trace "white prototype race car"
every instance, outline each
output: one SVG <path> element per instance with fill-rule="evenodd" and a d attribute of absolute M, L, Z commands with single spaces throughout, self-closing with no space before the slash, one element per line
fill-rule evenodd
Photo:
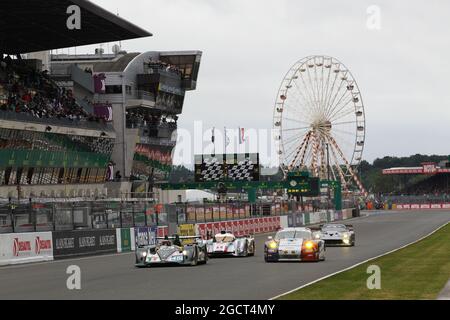
<path fill-rule="evenodd" d="M 253 236 L 249 235 L 237 237 L 230 232 L 223 231 L 217 234 L 211 239 L 206 240 L 206 245 L 208 256 L 212 257 L 225 256 L 238 256 L 242 257 L 249 256 L 253 256 L 255 253 L 255 241 Z"/>

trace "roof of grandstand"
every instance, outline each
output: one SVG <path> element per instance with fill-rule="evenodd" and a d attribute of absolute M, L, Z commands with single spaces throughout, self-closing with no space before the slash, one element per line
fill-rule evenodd
<path fill-rule="evenodd" d="M 2 0 L 2 16 L 0 20 L 0 53 L 15 54 L 47 50 L 123 40 L 151 36 L 152 34 L 86 0 Z M 70 5 L 78 5 L 81 10 L 81 30 L 68 30 L 66 23 L 70 15 L 66 13 Z"/>
<path fill-rule="evenodd" d="M 450 173 L 450 168 L 442 168 L 436 165 L 435 163 L 428 162 L 426 163 L 422 163 L 422 167 L 400 167 L 384 169 L 383 168 L 382 173 L 385 175 L 408 174 L 431 174 L 446 173 Z"/>

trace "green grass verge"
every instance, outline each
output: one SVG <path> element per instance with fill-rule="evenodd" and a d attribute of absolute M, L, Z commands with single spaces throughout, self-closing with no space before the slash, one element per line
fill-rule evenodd
<path fill-rule="evenodd" d="M 328 278 L 279 298 L 284 300 L 321 299 L 332 299 L 336 300 L 357 299 L 435 299 L 450 278 L 450 224 L 447 225 L 428 237 L 412 245 L 382 257 L 378 258 L 346 271 Z M 378 265 L 381 270 L 381 289 L 368 290 L 366 282 L 370 274 L 366 273 L 368 265 Z"/>

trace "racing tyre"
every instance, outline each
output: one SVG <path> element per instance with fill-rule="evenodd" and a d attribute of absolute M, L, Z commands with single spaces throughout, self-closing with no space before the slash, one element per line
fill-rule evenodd
<path fill-rule="evenodd" d="M 194 252 L 193 258 L 191 262 L 191 266 L 196 266 L 198 263 L 198 248 L 195 247 Z"/>
<path fill-rule="evenodd" d="M 253 242 L 252 246 L 252 250 L 253 249 L 251 253 L 250 252 L 249 256 L 254 256 L 255 254 L 255 245 Z"/>
<path fill-rule="evenodd" d="M 205 248 L 204 256 L 204 260 L 200 261 L 200 262 L 197 263 L 199 264 L 207 264 L 208 259 L 208 255 L 206 251 L 206 250 Z"/>

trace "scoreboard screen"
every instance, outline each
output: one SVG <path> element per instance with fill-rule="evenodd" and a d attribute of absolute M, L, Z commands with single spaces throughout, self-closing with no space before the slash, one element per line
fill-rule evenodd
<path fill-rule="evenodd" d="M 260 172 L 259 157 L 259 153 L 251 153 L 247 154 L 231 154 L 209 155 L 195 155 L 195 182 L 216 181 L 259 181 Z"/>

